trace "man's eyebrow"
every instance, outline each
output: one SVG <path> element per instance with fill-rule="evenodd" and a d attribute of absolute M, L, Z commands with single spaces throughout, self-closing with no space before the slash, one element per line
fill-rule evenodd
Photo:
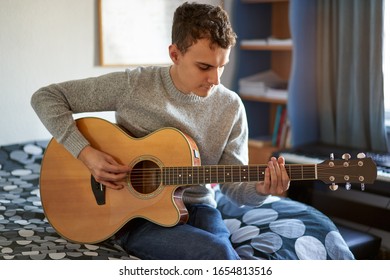
<path fill-rule="evenodd" d="M 197 62 L 198 66 L 199 65 L 210 67 L 218 67 L 207 63 L 201 62 Z M 222 67 L 228 64 L 229 62 L 228 60 L 226 63 L 221 66 Z"/>
<path fill-rule="evenodd" d="M 212 65 L 207 63 L 201 62 L 197 62 L 198 66 L 199 65 L 210 67 L 216 67 Z"/>

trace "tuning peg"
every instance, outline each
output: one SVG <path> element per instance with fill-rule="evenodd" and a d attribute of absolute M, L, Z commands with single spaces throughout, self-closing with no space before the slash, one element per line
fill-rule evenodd
<path fill-rule="evenodd" d="M 330 190 L 335 191 L 338 189 L 338 185 L 334 183 L 333 183 L 329 186 Z"/>
<path fill-rule="evenodd" d="M 352 156 L 348 153 L 344 153 L 342 156 L 342 160 L 343 159 L 348 161 L 351 157 Z"/>
<path fill-rule="evenodd" d="M 346 190 L 351 190 L 351 183 L 350 182 L 346 182 L 345 186 Z"/>
<path fill-rule="evenodd" d="M 366 158 L 366 155 L 363 153 L 359 153 L 357 156 L 358 159 L 362 159 Z"/>
<path fill-rule="evenodd" d="M 363 183 L 361 183 L 361 191 L 365 191 L 365 184 Z"/>

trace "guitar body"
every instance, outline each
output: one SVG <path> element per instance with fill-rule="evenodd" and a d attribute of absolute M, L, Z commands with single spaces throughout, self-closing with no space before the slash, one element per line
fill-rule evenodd
<path fill-rule="evenodd" d="M 163 226 L 172 226 L 186 221 L 188 217 L 187 211 L 181 200 L 183 187 L 175 186 L 163 186 L 157 174 L 150 174 L 152 178 L 157 179 L 153 183 L 145 182 L 136 182 L 137 174 L 129 174 L 127 187 L 120 190 L 113 190 L 100 185 L 92 178 L 91 174 L 81 161 L 75 158 L 59 143 L 52 139 L 48 146 L 43 159 L 40 182 L 40 192 L 43 208 L 48 221 L 59 234 L 71 241 L 83 243 L 95 243 L 100 242 L 112 236 L 129 221 L 138 217 L 146 219 Z M 189 166 L 200 165 L 200 158 L 195 157 L 198 153 L 195 142 L 190 138 L 178 130 L 171 128 L 166 128 L 155 132 L 146 137 L 137 139 L 130 136 L 117 126 L 107 121 L 96 118 L 84 118 L 76 121 L 78 127 L 82 134 L 86 137 L 93 147 L 111 155 L 120 163 L 131 166 L 134 170 L 143 166 L 150 166 L 158 168 L 162 166 Z"/>

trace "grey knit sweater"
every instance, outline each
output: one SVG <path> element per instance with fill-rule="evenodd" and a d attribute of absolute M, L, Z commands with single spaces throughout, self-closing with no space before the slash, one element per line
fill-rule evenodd
<path fill-rule="evenodd" d="M 42 88 L 32 95 L 31 103 L 38 116 L 51 134 L 76 158 L 85 146 L 89 144 L 78 130 L 73 119 L 73 113 L 108 111 L 116 111 L 116 122 L 126 129 L 135 137 L 143 137 L 158 129 L 165 127 L 174 127 L 191 136 L 197 144 L 201 155 L 202 165 L 224 164 L 233 165 L 248 164 L 248 130 L 245 109 L 237 94 L 227 89 L 222 85 L 215 86 L 212 93 L 207 97 L 200 97 L 194 94 L 184 94 L 176 89 L 169 73 L 169 67 L 141 67 L 133 70 L 112 73 L 97 77 L 54 84 Z M 222 192 L 239 205 L 260 205 L 266 197 L 260 195 L 256 192 L 254 183 L 229 183 L 221 186 Z M 212 191 L 205 186 L 195 186 L 186 189 L 182 199 L 186 204 L 197 203 L 204 203 L 214 206 L 216 205 Z"/>

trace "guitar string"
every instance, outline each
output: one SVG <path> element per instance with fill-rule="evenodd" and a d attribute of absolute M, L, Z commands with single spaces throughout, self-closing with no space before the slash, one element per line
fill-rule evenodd
<path fill-rule="evenodd" d="M 197 169 L 209 169 L 210 173 L 206 174 L 198 173 L 193 176 L 196 172 L 188 173 L 188 170 L 194 169 L 194 167 L 163 167 L 168 170 L 168 174 L 162 172 L 162 168 L 149 168 L 133 169 L 131 178 L 133 179 L 133 183 L 141 182 L 145 184 L 158 184 L 165 179 L 165 181 L 179 184 L 194 183 L 204 183 L 214 182 L 214 183 L 242 181 L 258 181 L 254 179 L 262 180 L 262 174 L 258 174 L 259 167 L 265 167 L 266 165 L 262 166 L 258 166 L 247 168 L 249 166 L 234 166 L 233 168 L 250 169 L 239 174 L 225 174 L 218 170 L 222 166 L 196 166 Z M 296 167 L 300 170 L 288 170 L 290 179 L 298 180 L 308 176 L 313 179 L 315 179 L 315 171 L 311 170 L 302 170 L 302 167 L 308 166 L 313 167 L 313 165 L 297 165 L 290 168 Z M 317 166 L 317 170 L 328 170 L 333 171 L 336 169 L 345 169 L 344 166 L 327 167 L 321 166 Z M 358 176 L 349 175 L 350 179 L 357 178 Z M 203 180 L 199 180 L 199 176 L 204 177 Z M 236 173 L 241 171 L 239 170 L 235 170 Z M 335 172 L 330 172 L 329 175 L 331 175 Z M 185 176 L 186 172 L 189 177 Z M 232 169 L 229 165 L 228 169 Z M 149 174 L 154 172 L 154 174 Z M 161 176 L 165 178 L 160 178 Z"/>
<path fill-rule="evenodd" d="M 205 167 L 164 167 L 162 168 L 138 168 L 132 169 L 131 174 L 140 173 L 138 174 L 151 173 L 190 173 L 188 172 L 197 173 L 205 173 L 203 172 L 210 173 L 218 174 L 225 173 L 223 174 L 234 173 L 243 173 L 241 174 L 250 173 L 256 173 L 260 172 L 261 174 L 265 170 L 257 169 L 249 168 L 248 170 L 238 169 L 240 168 L 235 169 L 231 169 L 227 170 L 228 169 L 219 168 L 211 167 L 213 168 Z M 309 170 L 306 168 L 294 168 L 296 169 L 287 170 L 288 173 L 293 174 L 300 174 L 311 173 L 315 170 Z M 331 173 L 336 170 L 345 169 L 345 167 L 334 167 L 330 168 L 326 167 L 317 167 L 317 171 L 325 172 L 327 169 Z"/>
<path fill-rule="evenodd" d="M 151 173 L 155 174 L 159 173 L 178 174 L 185 173 L 183 174 L 196 173 L 221 174 L 225 174 L 229 175 L 230 173 L 237 174 L 237 173 L 244 174 L 262 173 L 266 170 L 256 169 L 255 170 L 251 168 L 249 170 L 237 169 L 231 169 L 227 170 L 222 168 L 208 168 L 198 167 L 194 168 L 190 167 L 165 167 L 161 168 L 138 168 L 130 170 L 130 174 L 140 174 Z M 290 174 L 300 174 L 311 173 L 316 170 L 308 170 L 304 168 L 297 168 L 295 169 L 290 169 L 286 171 Z M 335 173 L 334 170 L 344 169 L 346 168 L 342 167 L 324 168 L 318 167 L 317 171 L 325 172 L 327 170 L 331 172 L 328 174 Z"/>
<path fill-rule="evenodd" d="M 231 166 L 227 165 L 226 166 L 222 165 L 211 165 L 207 166 L 208 165 L 204 166 L 169 166 L 157 167 L 149 168 L 151 167 L 143 168 L 135 168 L 132 170 L 151 170 L 172 169 L 214 169 L 212 170 L 225 168 L 234 169 L 250 169 L 250 170 L 267 167 L 267 165 L 261 165 L 257 166 L 253 165 L 254 166 L 248 165 L 235 165 Z M 336 166 L 332 167 L 317 165 L 317 169 L 321 169 L 325 170 L 327 169 L 331 170 L 338 169 L 345 169 L 351 167 L 361 167 L 358 165 L 349 165 L 348 167 L 340 166 Z M 315 167 L 315 165 L 311 165 L 307 164 L 309 165 L 286 165 L 286 169 L 290 168 L 289 167 L 293 168 L 295 167 L 301 169 L 301 168 L 310 167 Z"/>
<path fill-rule="evenodd" d="M 154 185 L 159 185 L 163 183 L 165 185 L 171 185 L 194 184 L 209 184 L 225 183 L 248 182 L 253 182 L 264 181 L 260 177 L 258 180 L 252 179 L 247 180 L 234 178 L 232 179 L 226 178 L 220 179 L 222 178 L 206 178 L 200 180 L 196 178 L 195 179 L 179 178 L 168 178 L 163 179 L 151 178 L 146 179 L 142 178 L 143 179 L 132 179 L 130 184 L 137 185 L 149 184 Z M 339 183 L 348 182 L 357 183 L 362 182 L 356 178 L 351 178 L 350 176 L 349 180 L 342 180 L 344 179 L 339 180 L 335 179 L 334 182 Z M 305 179 L 299 178 L 294 178 L 296 179 L 291 179 L 292 181 L 296 180 L 300 181 Z M 310 179 L 316 179 L 313 177 L 309 178 Z M 329 179 L 326 181 L 330 181 Z"/>

